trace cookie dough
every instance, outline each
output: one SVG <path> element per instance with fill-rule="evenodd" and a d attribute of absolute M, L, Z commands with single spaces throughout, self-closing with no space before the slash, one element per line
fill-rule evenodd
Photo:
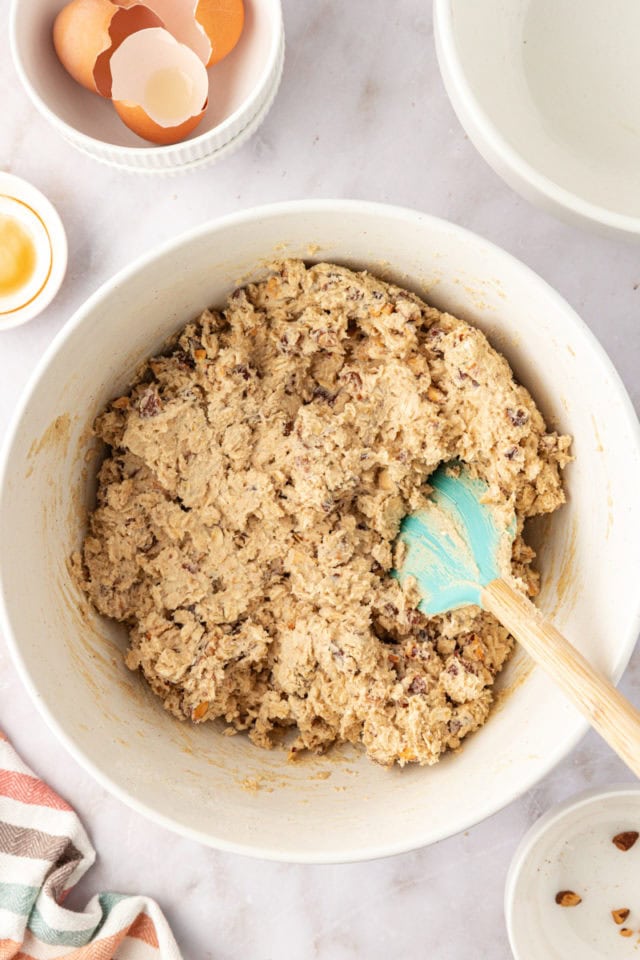
<path fill-rule="evenodd" d="M 512 651 L 513 640 L 494 618 L 475 607 L 428 619 L 416 609 L 418 597 L 389 576 L 401 517 L 424 505 L 425 483 L 438 464 L 458 457 L 487 482 L 495 507 L 516 512 L 518 533 L 513 549 L 512 576 L 529 597 L 538 593 L 538 575 L 530 568 L 534 554 L 521 537 L 525 519 L 555 510 L 564 500 L 559 470 L 567 463 L 570 439 L 549 431 L 528 392 L 515 382 L 507 362 L 475 327 L 426 305 L 409 291 L 338 265 L 284 261 L 265 280 L 234 291 L 224 311 L 206 311 L 174 340 L 165 354 L 151 359 L 128 394 L 114 400 L 96 422 L 96 432 L 110 448 L 99 474 L 97 503 L 76 569 L 96 610 L 127 625 L 130 641 L 126 664 L 141 672 L 172 715 L 199 723 L 218 717 L 262 747 L 270 747 L 294 727 L 296 750 L 323 751 L 337 741 L 361 742 L 370 758 L 383 764 L 432 764 L 487 720 L 494 680 Z"/>

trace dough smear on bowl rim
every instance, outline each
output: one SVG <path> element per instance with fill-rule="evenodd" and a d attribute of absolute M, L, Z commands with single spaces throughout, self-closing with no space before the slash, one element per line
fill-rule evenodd
<path fill-rule="evenodd" d="M 532 597 L 538 592 L 538 574 L 530 567 L 535 554 L 521 536 L 526 518 L 556 510 L 564 501 L 560 472 L 569 459 L 570 439 L 549 431 L 527 390 L 515 382 L 507 362 L 475 327 L 426 305 L 413 293 L 346 267 L 289 260 L 276 264 L 270 277 L 235 291 L 223 311 L 206 311 L 177 336 L 164 354 L 150 360 L 129 393 L 114 400 L 96 422 L 96 432 L 111 448 L 99 474 L 98 499 L 81 555 L 75 557 L 77 575 L 98 612 L 126 623 L 130 636 L 127 666 L 139 670 L 175 717 L 197 722 L 220 717 L 264 748 L 274 745 L 288 727 L 297 730 L 293 750 L 323 751 L 336 741 L 360 743 L 377 762 L 432 764 L 487 720 L 492 700 L 492 684 L 513 649 L 513 638 L 488 614 L 474 607 L 429 619 L 417 610 L 418 596 L 387 575 L 394 564 L 393 544 L 402 517 L 424 504 L 427 479 L 439 464 L 458 457 L 489 484 L 489 496 L 497 510 L 515 511 L 519 530 L 513 547 L 512 577 Z"/>

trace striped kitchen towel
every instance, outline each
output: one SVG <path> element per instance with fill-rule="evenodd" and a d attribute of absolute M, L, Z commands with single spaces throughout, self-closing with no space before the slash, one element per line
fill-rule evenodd
<path fill-rule="evenodd" d="M 23 764 L 0 730 L 0 960 L 146 960 L 181 960 L 181 956 L 166 920 L 157 904 L 148 898 L 107 893 L 93 898 L 81 914 L 60 906 L 65 896 L 95 861 L 95 853 L 73 809 Z"/>

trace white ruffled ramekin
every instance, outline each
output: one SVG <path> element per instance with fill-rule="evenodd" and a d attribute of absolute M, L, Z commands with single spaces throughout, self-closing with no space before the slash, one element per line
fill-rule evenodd
<path fill-rule="evenodd" d="M 284 58 L 284 28 L 280 0 L 246 0 L 246 23 L 241 41 L 229 57 L 211 69 L 210 107 L 202 122 L 190 138 L 177 144 L 162 146 L 147 144 L 124 126 L 110 103 L 82 88 L 69 77 L 58 61 L 52 42 L 52 27 L 56 14 L 64 5 L 64 0 L 12 0 L 10 19 L 11 43 L 14 62 L 23 86 L 40 113 L 77 149 L 103 163 L 130 172 L 171 174 L 195 168 L 225 156 L 242 143 L 258 128 L 271 107 L 281 80 Z M 221 97 L 216 98 L 216 89 L 221 90 Z"/>

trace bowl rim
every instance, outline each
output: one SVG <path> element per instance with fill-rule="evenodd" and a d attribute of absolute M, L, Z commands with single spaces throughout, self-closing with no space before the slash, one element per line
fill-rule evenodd
<path fill-rule="evenodd" d="M 433 11 L 434 32 L 437 58 L 445 88 L 458 119 L 477 149 L 489 165 L 511 186 L 520 192 L 533 189 L 548 206 L 566 211 L 584 223 L 604 227 L 609 231 L 635 238 L 640 237 L 640 218 L 619 212 L 589 201 L 558 184 L 531 164 L 522 153 L 512 147 L 482 106 L 467 78 L 455 39 L 453 8 L 454 0 L 434 0 Z M 502 165 L 508 172 L 508 177 L 497 165 Z"/>
<path fill-rule="evenodd" d="M 151 249 L 104 282 L 75 312 L 55 337 L 36 366 L 20 398 L 0 450 L 0 518 L 2 513 L 4 495 L 11 468 L 11 452 L 27 407 L 43 373 L 78 327 L 90 320 L 93 307 L 157 259 L 208 234 L 213 236 L 237 225 L 276 218 L 289 214 L 308 217 L 315 214 L 363 215 L 375 218 L 393 218 L 406 224 L 428 223 L 500 257 L 523 278 L 540 286 L 565 317 L 568 325 L 586 342 L 610 377 L 621 403 L 621 415 L 625 417 L 636 459 L 640 465 L 640 424 L 625 386 L 608 355 L 592 331 L 561 295 L 534 271 L 498 245 L 450 221 L 409 208 L 368 201 L 336 199 L 286 201 L 249 208 L 206 221 Z M 100 770 L 43 702 L 25 664 L 18 639 L 13 630 L 6 600 L 2 556 L 0 550 L 0 627 L 19 677 L 46 724 L 79 765 L 106 790 L 135 811 L 167 829 L 187 838 L 222 851 L 273 861 L 310 864 L 354 863 L 410 852 L 471 828 L 509 805 L 537 783 L 571 752 L 590 727 L 588 723 L 577 710 L 568 715 L 566 735 L 556 748 L 547 753 L 542 764 L 498 799 L 493 798 L 457 825 L 453 833 L 442 830 L 436 835 L 429 832 L 427 823 L 421 835 L 390 843 L 372 843 L 365 848 L 345 849 L 308 853 L 283 852 L 276 847 L 262 847 L 257 843 L 229 841 L 177 821 L 141 801 Z M 633 652 L 640 629 L 640 593 L 633 606 L 629 605 L 629 624 L 617 632 L 618 636 L 626 635 L 611 673 L 614 683 L 619 680 Z"/>
<path fill-rule="evenodd" d="M 274 7 L 274 28 L 268 55 L 260 76 L 247 99 L 231 114 L 213 128 L 174 144 L 162 145 L 148 145 L 143 142 L 138 146 L 124 146 L 97 139 L 79 130 L 60 117 L 41 97 L 32 85 L 20 55 L 17 38 L 19 9 L 24 0 L 11 0 L 9 15 L 9 36 L 12 59 L 22 85 L 37 110 L 68 141 L 93 157 L 113 157 L 115 162 L 124 165 L 128 159 L 143 157 L 153 159 L 173 160 L 178 165 L 184 162 L 181 157 L 186 147 L 192 149 L 205 145 L 212 138 L 218 139 L 244 115 L 254 116 L 256 102 L 270 82 L 272 74 L 277 66 L 284 29 L 282 0 L 272 0 Z M 226 142 L 213 151 L 224 148 Z"/>
<path fill-rule="evenodd" d="M 516 889 L 524 865 L 545 833 L 559 822 L 583 807 L 587 807 L 599 801 L 605 801 L 612 797 L 631 797 L 640 798 L 640 783 L 631 781 L 615 783 L 605 788 L 599 787 L 589 788 L 548 809 L 530 826 L 520 841 L 513 855 L 506 877 L 503 898 L 505 922 L 510 946 L 515 960 L 526 960 L 521 955 L 514 928 L 514 913 Z"/>

